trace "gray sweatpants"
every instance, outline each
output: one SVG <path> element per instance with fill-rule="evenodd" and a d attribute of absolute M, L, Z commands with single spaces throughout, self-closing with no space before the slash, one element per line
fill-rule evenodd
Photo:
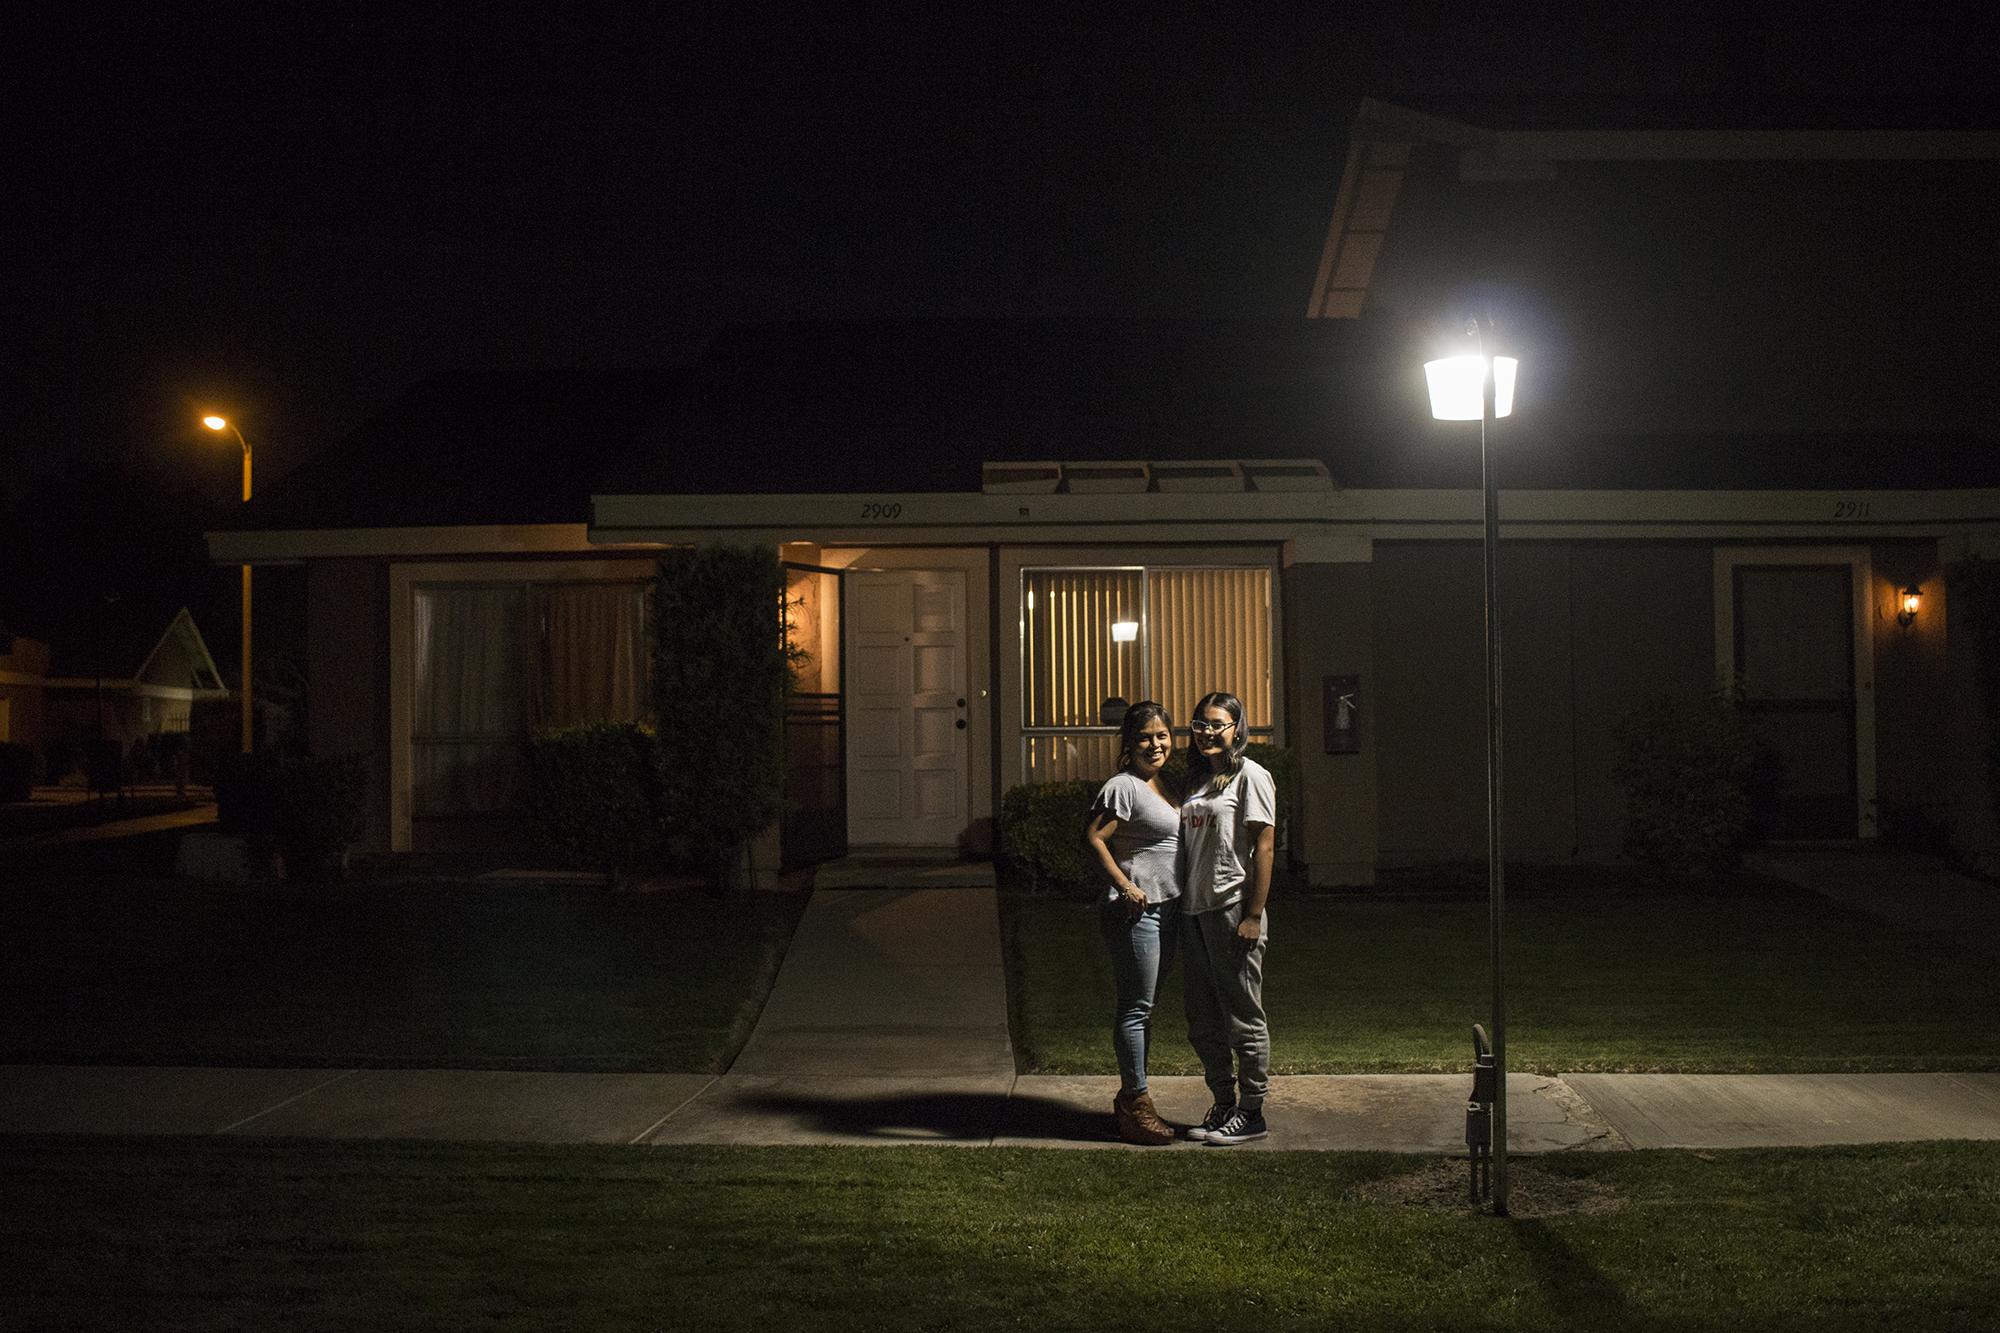
<path fill-rule="evenodd" d="M 1184 998 L 1189 1038 L 1200 1060 L 1214 1101 L 1225 1106 L 1233 1103 L 1248 1112 L 1260 1110 L 1268 1089 L 1270 1057 L 1269 1034 L 1261 998 L 1263 961 L 1269 938 L 1269 913 L 1266 909 L 1258 944 L 1245 955 L 1236 949 L 1235 932 L 1242 915 L 1240 905 L 1182 917 Z"/>

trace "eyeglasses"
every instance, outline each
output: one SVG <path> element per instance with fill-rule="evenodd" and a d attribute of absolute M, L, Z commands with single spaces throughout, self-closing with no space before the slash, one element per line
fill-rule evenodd
<path fill-rule="evenodd" d="M 1203 720 L 1195 720 L 1190 723 L 1190 731 L 1195 734 L 1206 735 L 1216 735 L 1228 730 L 1237 724 L 1233 721 L 1214 722 Z"/>

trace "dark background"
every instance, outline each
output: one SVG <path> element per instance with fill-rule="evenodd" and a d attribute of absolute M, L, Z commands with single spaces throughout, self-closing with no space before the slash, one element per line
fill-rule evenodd
<path fill-rule="evenodd" d="M 8 37 L 10 98 L 24 113 L 5 225 L 4 403 L 0 403 L 0 620 L 27 634 L 110 587 L 135 600 L 191 600 L 219 657 L 234 637 L 233 572 L 206 567 L 198 533 L 239 494 L 236 448 L 193 424 L 204 409 L 227 413 L 255 444 L 259 490 L 440 369 L 642 364 L 691 358 L 720 321 L 838 316 L 1091 314 L 1295 317 L 1303 312 L 1361 96 L 1496 124 L 1990 127 L 1988 55 L 1957 16 L 1933 9 L 1895 23 L 1746 9 L 1718 25 L 1642 15 L 1584 22 L 1548 9 L 1467 15 L 1433 4 L 1283 8 L 1197 28 L 1171 18 L 1099 23 L 1017 9 L 964 19 L 942 8 L 753 11 L 724 25 L 652 17 L 370 16 L 356 9 L 244 19 L 64 6 L 18 22 Z"/>

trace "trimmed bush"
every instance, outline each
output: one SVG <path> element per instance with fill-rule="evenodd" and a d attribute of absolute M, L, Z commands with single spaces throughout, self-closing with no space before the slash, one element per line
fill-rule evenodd
<path fill-rule="evenodd" d="M 1000 852 L 1005 863 L 1028 880 L 1033 889 L 1082 898 L 1095 896 L 1100 873 L 1086 849 L 1083 836 L 1085 821 L 1101 783 L 1086 781 L 1016 785 L 1003 794 L 1000 816 Z"/>
<path fill-rule="evenodd" d="M 1083 899 L 1095 898 L 1101 890 L 1101 869 L 1084 841 L 1085 823 L 1102 781 L 1077 780 L 1015 786 L 1003 794 L 1000 814 L 999 845 L 1001 860 L 1038 890 Z M 1271 770 L 1278 795 L 1278 834 L 1281 846 L 1290 821 L 1290 806 L 1297 789 L 1297 759 L 1288 748 L 1255 742 L 1246 748 L 1246 756 Z M 1162 773 L 1169 790 L 1181 787 L 1186 779 L 1185 751 L 1177 749 Z"/>
<path fill-rule="evenodd" d="M 1613 730 L 1617 751 L 1614 775 L 1628 789 L 1627 851 L 1635 858 L 1690 877 L 1713 881 L 1736 863 L 1751 809 L 1746 787 L 1754 753 L 1754 735 L 1725 692 L 1718 687 L 1699 697 L 1667 695 L 1645 702 L 1626 715 Z"/>
<path fill-rule="evenodd" d="M 254 838 L 269 836 L 274 824 L 271 803 L 274 773 L 279 761 L 275 754 L 260 751 L 248 754 L 230 753 L 219 760 L 214 789 L 218 810 L 218 827 L 225 833 Z"/>
<path fill-rule="evenodd" d="M 274 771 L 270 802 L 274 837 L 290 879 L 311 882 L 338 877 L 343 870 L 346 847 L 360 838 L 365 826 L 365 804 L 368 785 L 366 755 L 341 754 L 291 758 L 280 763 Z"/>
<path fill-rule="evenodd" d="M 656 740 L 651 728 L 638 724 L 603 723 L 546 731 L 535 736 L 530 753 L 529 808 L 541 843 L 571 867 L 603 870 L 615 876 L 658 861 L 665 840 L 657 786 L 658 760 Z"/>
<path fill-rule="evenodd" d="M 0 802 L 18 802 L 30 799 L 34 780 L 35 756 L 32 748 L 20 744 L 0 742 Z"/>
<path fill-rule="evenodd" d="M 778 817 L 784 788 L 783 717 L 795 659 L 783 636 L 784 576 L 776 554 L 769 549 L 710 546 L 667 550 L 659 559 L 652 594 L 655 639 L 653 683 L 662 817 L 675 857 L 703 866 L 717 890 L 733 885 L 745 845 Z"/>
<path fill-rule="evenodd" d="M 288 878 L 313 882 L 337 875 L 346 846 L 360 838 L 365 825 L 367 756 L 351 755 L 288 758 L 262 751 L 228 756 L 222 761 L 216 785 L 220 829 L 246 838 L 259 861 L 274 850 L 283 857 Z"/>

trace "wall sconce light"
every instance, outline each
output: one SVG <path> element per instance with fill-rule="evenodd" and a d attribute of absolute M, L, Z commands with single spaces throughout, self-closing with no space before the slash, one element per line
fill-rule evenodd
<path fill-rule="evenodd" d="M 1111 624 L 1111 635 L 1113 642 L 1120 643 L 1134 642 L 1138 636 L 1139 624 L 1135 621 L 1116 621 Z"/>
<path fill-rule="evenodd" d="M 1920 588 L 1914 583 L 1901 590 L 1899 597 L 1900 607 L 1896 617 L 1898 624 L 1906 628 L 1912 625 L 1919 611 L 1922 596 Z"/>

